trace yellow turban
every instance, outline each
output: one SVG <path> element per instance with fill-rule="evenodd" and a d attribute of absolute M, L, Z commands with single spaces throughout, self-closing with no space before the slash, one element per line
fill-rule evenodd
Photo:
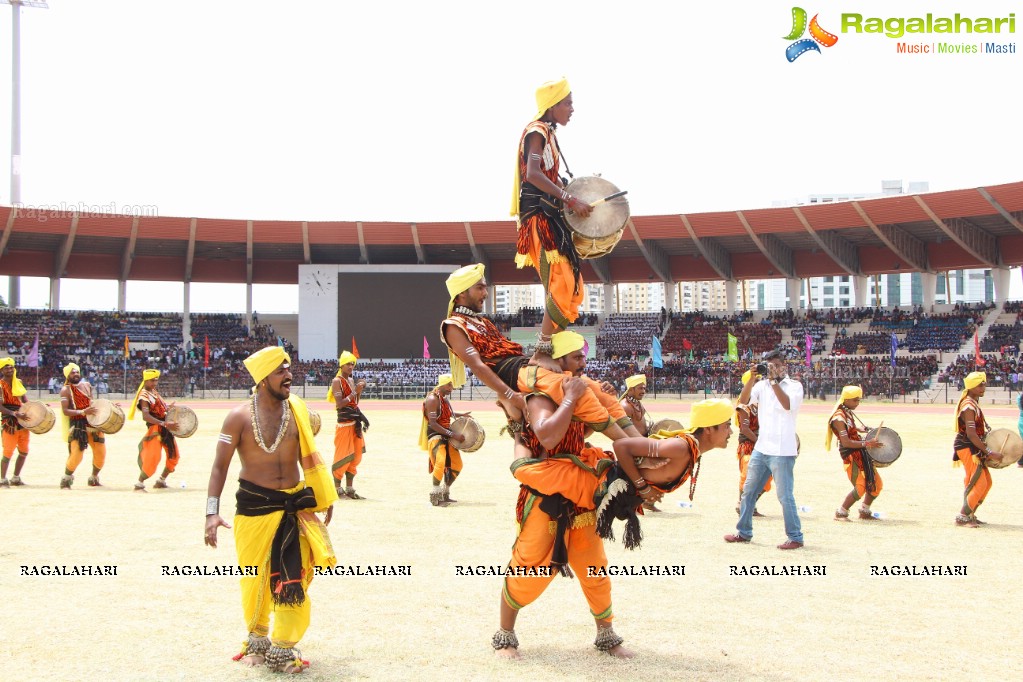
<path fill-rule="evenodd" d="M 80 373 L 81 372 L 80 367 L 74 363 L 70 363 L 63 368 L 63 374 L 66 380 L 68 379 L 71 373 L 76 371 Z"/>
<path fill-rule="evenodd" d="M 136 412 L 140 394 L 144 387 L 145 382 L 154 379 L 159 378 L 161 374 L 160 370 L 152 369 L 148 369 L 143 372 L 142 382 L 139 385 L 135 395 L 135 397 L 129 411 L 127 419 L 132 420 Z"/>
<path fill-rule="evenodd" d="M 449 384 L 453 384 L 452 374 L 443 374 L 438 376 L 437 383 L 436 388 Z"/>
<path fill-rule="evenodd" d="M 451 273 L 446 280 L 446 285 L 449 296 L 449 305 L 447 311 L 447 317 L 451 316 L 454 306 L 454 299 L 460 294 L 466 291 L 485 277 L 485 267 L 481 262 L 473 265 L 463 267 Z M 448 353 L 454 388 L 461 388 L 466 380 L 466 372 L 464 364 L 460 358 L 449 348 Z M 447 345 L 445 340 L 442 333 L 442 341 Z"/>
<path fill-rule="evenodd" d="M 959 427 L 958 423 L 959 415 L 962 409 L 962 405 L 967 396 L 969 390 L 974 388 L 982 384 L 986 384 L 986 373 L 976 371 L 967 375 L 964 379 L 964 386 L 955 414 L 955 425 L 954 427 L 957 431 Z"/>
<path fill-rule="evenodd" d="M 553 335 L 552 338 L 553 349 L 552 358 L 557 359 L 565 356 L 571 353 L 582 349 L 585 344 L 585 340 L 583 336 L 573 331 L 563 331 Z"/>
<path fill-rule="evenodd" d="M 12 377 L 11 389 L 13 396 L 18 397 L 25 395 L 27 390 L 21 381 L 17 376 L 16 368 Z M 0 370 L 8 366 L 14 367 L 15 365 L 13 358 L 7 357 L 0 359 Z"/>
<path fill-rule="evenodd" d="M 559 81 L 547 81 L 537 89 L 535 95 L 537 107 L 537 112 L 531 121 L 535 121 L 543 117 L 547 110 L 559 103 L 569 95 L 571 91 L 567 79 L 563 78 Z M 522 180 L 520 160 L 517 156 L 515 166 L 513 193 L 510 215 L 517 215 L 519 211 L 519 197 Z"/>
<path fill-rule="evenodd" d="M 862 398 L 863 392 L 861 387 L 853 385 L 848 385 L 843 387 L 841 394 L 832 410 L 831 417 L 845 401 L 851 399 Z M 834 436 L 834 432 L 831 426 L 831 420 L 829 415 L 829 419 L 826 425 L 825 448 L 829 452 L 831 449 L 832 443 Z"/>
<path fill-rule="evenodd" d="M 646 378 L 645 374 L 636 374 L 638 375 L 633 375 L 627 378 L 625 382 L 626 388 L 629 389 L 633 388 L 639 385 L 646 385 Z"/>
<path fill-rule="evenodd" d="M 282 364 L 292 362 L 290 357 L 281 346 L 270 346 L 257 351 L 243 361 L 255 384 L 258 384 L 268 376 Z"/>
<path fill-rule="evenodd" d="M 708 399 L 697 402 L 692 405 L 690 417 L 690 424 L 687 430 L 690 434 L 698 428 L 716 426 L 730 421 L 734 413 L 734 408 L 730 400 L 724 399 Z"/>

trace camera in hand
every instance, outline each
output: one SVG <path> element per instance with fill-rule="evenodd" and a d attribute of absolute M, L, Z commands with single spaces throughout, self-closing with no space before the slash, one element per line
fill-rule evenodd
<path fill-rule="evenodd" d="M 756 365 L 756 372 L 761 376 L 768 376 L 768 367 L 767 363 L 760 363 Z"/>

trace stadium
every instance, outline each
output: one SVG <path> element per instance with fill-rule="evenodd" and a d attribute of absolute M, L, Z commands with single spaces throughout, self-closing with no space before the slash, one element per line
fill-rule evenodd
<path fill-rule="evenodd" d="M 775 549 L 786 536 L 782 508 L 772 492 L 760 499 L 752 543 L 730 544 L 742 489 L 735 440 L 701 454 L 699 475 L 641 516 L 642 548 L 604 541 L 614 593 L 614 625 L 636 657 L 621 661 L 594 650 L 592 612 L 573 579 L 559 578 L 517 618 L 522 661 L 499 661 L 491 645 L 517 526 L 513 444 L 496 393 L 475 375 L 449 396 L 455 412 L 471 412 L 486 434 L 481 448 L 465 453 L 458 481 L 443 479 L 457 501 L 436 505 L 433 471 L 418 439 L 429 423 L 424 401 L 451 366 L 439 328 L 451 299 L 445 281 L 459 267 L 484 264 L 488 291 L 483 312 L 509 340 L 533 352 L 547 302 L 500 307 L 502 293 L 541 287 L 536 270 L 516 267 L 517 223 L 453 200 L 418 211 L 426 191 L 389 203 L 403 191 L 374 164 L 358 182 L 337 169 L 343 192 L 326 209 L 289 198 L 285 211 L 265 208 L 268 191 L 239 169 L 263 163 L 234 149 L 238 181 L 219 184 L 225 203 L 207 211 L 108 211 L 106 206 L 0 200 L 0 359 L 10 358 L 26 396 L 58 414 L 71 362 L 96 393 L 128 411 L 148 373 L 159 369 L 159 393 L 197 416 L 195 433 L 177 439 L 180 461 L 139 495 L 147 424 L 137 415 L 105 436 L 105 460 L 88 451 L 66 486 L 70 442 L 58 424 L 31 434 L 26 458 L 9 453 L 4 464 L 24 485 L 0 486 L 7 527 L 0 568 L 12 627 L 4 668 L 61 680 L 270 679 L 273 674 L 238 663 L 245 633 L 233 532 L 222 528 L 216 550 L 199 541 L 207 489 L 231 411 L 251 400 L 254 380 L 243 361 L 261 348 L 281 347 L 291 356 L 292 390 L 324 423 L 313 444 L 329 467 L 336 456 L 341 408 L 327 399 L 344 351 L 358 355 L 352 379 L 364 381 L 365 451 L 356 479 L 359 495 L 334 503 L 329 529 L 338 564 L 309 585 L 312 623 L 299 644 L 310 679 L 541 679 L 852 680 L 867 674 L 883 679 L 1002 679 L 1015 665 L 1012 653 L 972 642 L 989 622 L 1014 639 L 1021 591 L 1013 580 L 1022 530 L 1012 506 L 1023 493 L 1020 464 L 992 470 L 993 488 L 980 510 L 983 526 L 959 527 L 956 513 L 964 503 L 963 469 L 952 467 L 954 419 L 971 372 L 986 371 L 986 389 L 979 401 L 988 425 L 1016 432 L 1021 419 L 1023 303 L 1012 295 L 1023 262 L 1023 182 L 1004 177 L 932 190 L 755 206 L 735 189 L 750 179 L 735 167 L 724 209 L 690 210 L 698 202 L 682 190 L 651 211 L 648 197 L 666 186 L 626 177 L 634 206 L 610 252 L 580 261 L 588 299 L 573 329 L 585 338 L 586 375 L 611 384 L 618 400 L 641 374 L 649 417 L 692 424 L 698 401 L 739 397 L 744 373 L 777 349 L 805 395 L 799 410 L 795 497 L 807 542 L 794 553 Z M 901 435 L 902 454 L 886 468 L 871 518 L 836 524 L 834 514 L 851 487 L 837 448 L 824 445 L 836 404 L 847 384 L 862 387 L 861 420 Z M 357 68 L 345 92 L 367 94 L 352 109 L 381 116 L 404 163 L 436 156 L 427 143 L 443 125 L 419 126 L 385 112 L 440 109 L 449 102 L 414 85 L 435 80 L 408 63 L 381 66 L 388 75 L 412 74 L 400 90 L 412 107 Z M 508 25 L 473 37 L 441 27 L 419 6 L 401 23 L 430 25 L 452 45 L 463 39 L 492 60 L 520 19 L 493 9 Z M 648 63 L 667 64 L 676 30 L 630 10 L 621 26 L 650 33 Z M 128 294 L 137 283 L 180 285 L 181 299 L 145 308 Z M 298 74 L 269 77 L 291 107 L 322 85 Z M 672 157 L 681 155 L 673 140 L 734 114 L 693 105 L 693 127 L 662 134 Z M 326 46 L 332 40 L 305 7 L 277 20 Z M 295 311 L 262 310 L 253 291 L 264 284 L 294 291 Z M 245 305 L 226 312 L 213 306 L 202 285 L 225 285 L 244 292 Z M 507 153 L 479 174 L 497 188 L 486 200 L 504 206 Z M 117 295 L 88 309 L 64 305 L 71 295 L 100 283 Z M 232 459 L 219 513 L 231 524 L 239 463 Z M 622 292 L 635 285 L 657 290 L 657 305 L 628 306 Z M 175 162 L 167 148 L 130 154 L 141 168 Z M 628 59 L 636 103 L 651 90 L 641 62 Z M 210 29 L 231 46 L 232 18 L 209 8 Z M 395 27 L 411 44 L 389 47 L 433 65 L 433 52 Z M 695 282 L 722 292 L 712 307 L 682 295 Z M 716 175 L 719 162 L 706 157 L 685 171 L 686 178 Z M 196 179 L 178 175 L 184 194 L 221 176 L 198 169 Z M 255 19 L 252 29 L 267 44 L 295 45 Z M 313 146 L 308 129 L 326 129 L 312 111 L 294 146 Z M 279 57 L 263 47 L 239 50 L 267 68 Z M 49 291 L 44 304 L 25 304 L 28 279 Z M 160 46 L 181 19 L 159 14 L 167 29 L 149 32 Z M 749 126 L 769 157 L 775 130 Z M 619 118 L 600 133 L 608 147 L 621 143 Z M 737 29 L 753 35 L 766 10 L 758 7 Z M 809 193 L 818 185 L 794 172 L 786 188 Z M 873 178 L 890 170 L 880 154 L 865 160 Z M 386 200 L 360 198 L 374 184 L 390 184 Z M 153 79 L 172 93 L 177 64 Z M 114 174 L 113 192 L 139 190 L 132 180 Z M 212 104 L 232 99 L 219 84 L 204 93 Z M 352 8 L 353 19 L 388 20 L 376 10 Z M 103 184 L 71 162 L 83 188 Z M 310 178 L 311 194 L 330 195 L 335 187 Z M 586 145 L 573 123 L 566 152 Z M 586 443 L 610 451 L 610 440 L 592 433 Z M 340 165 L 341 154 L 296 176 Z M 788 85 L 828 79 L 811 70 Z M 822 142 L 799 158 L 825 159 Z M 126 45 L 139 49 L 141 37 L 122 30 Z M 592 110 L 617 111 L 608 101 L 594 100 Z M 351 156 L 370 161 L 359 138 Z M 16 12 L 47 3 L 13 2 Z M 212 159 L 225 149 L 206 139 Z M 635 131 L 648 148 L 660 141 Z"/>

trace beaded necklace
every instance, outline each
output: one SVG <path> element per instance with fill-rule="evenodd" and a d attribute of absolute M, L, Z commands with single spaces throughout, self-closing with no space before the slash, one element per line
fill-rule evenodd
<path fill-rule="evenodd" d="M 282 415 L 281 424 L 275 440 L 269 448 L 266 445 L 261 433 L 258 417 L 258 393 L 253 393 L 251 400 L 250 410 L 253 432 L 257 444 L 262 450 L 268 454 L 273 454 L 282 442 L 290 422 L 290 410 L 287 405 L 282 403 Z"/>

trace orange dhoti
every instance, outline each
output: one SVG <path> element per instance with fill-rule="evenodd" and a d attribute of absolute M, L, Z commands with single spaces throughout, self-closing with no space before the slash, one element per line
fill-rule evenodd
<path fill-rule="evenodd" d="M 30 432 L 26 429 L 19 429 L 14 433 L 9 433 L 5 428 L 2 432 L 2 446 L 3 458 L 9 460 L 13 455 L 15 449 L 22 455 L 27 455 L 29 451 L 29 436 Z"/>
<path fill-rule="evenodd" d="M 868 493 L 875 498 L 880 495 L 883 488 L 883 482 L 875 466 L 873 470 L 874 488 L 873 492 L 868 490 L 865 470 L 862 463 L 862 455 L 855 453 L 843 461 L 843 466 L 850 481 L 854 486 L 856 493 L 856 499 L 859 499 Z M 862 454 L 862 450 L 856 452 Z"/>
<path fill-rule="evenodd" d="M 356 434 L 356 421 L 337 423 L 334 440 L 335 450 L 332 468 L 333 477 L 338 481 L 343 481 L 346 474 L 354 477 L 357 473 L 357 466 L 361 463 L 365 448 L 364 436 Z"/>
<path fill-rule="evenodd" d="M 86 428 L 86 439 L 87 447 L 92 450 L 93 469 L 99 470 L 104 466 L 106 457 L 105 434 L 90 428 Z M 66 471 L 73 474 L 82 461 L 84 453 L 81 444 L 76 437 L 76 428 L 69 436 L 69 455 L 65 467 Z"/>
<path fill-rule="evenodd" d="M 531 504 L 521 530 L 514 546 L 509 567 L 514 574 L 516 568 L 531 569 L 537 577 L 509 575 L 505 578 L 503 598 L 510 607 L 517 610 L 535 601 L 544 591 L 557 573 L 554 569 L 543 575 L 552 560 L 555 540 L 554 523 L 550 516 L 539 509 L 540 498 L 530 495 Z M 575 517 L 575 522 L 566 535 L 569 564 L 579 582 L 593 616 L 601 621 L 613 619 L 611 597 L 611 580 L 606 575 L 607 560 L 602 540 L 596 533 L 596 512 L 590 511 Z M 600 577 L 589 575 L 601 568 L 605 569 Z"/>
<path fill-rule="evenodd" d="M 754 441 L 745 441 L 738 444 L 737 454 L 740 476 L 739 493 L 741 498 L 747 476 L 748 468 L 750 459 L 755 446 Z M 762 492 L 770 491 L 773 478 L 769 476 Z"/>
<path fill-rule="evenodd" d="M 514 477 L 522 484 L 543 494 L 559 494 L 580 507 L 588 508 L 593 506 L 595 493 L 605 473 L 615 462 L 606 456 L 598 447 L 584 448 L 580 456 L 560 454 L 547 459 L 522 458 L 515 461 L 511 466 Z"/>
<path fill-rule="evenodd" d="M 519 229 L 527 231 L 529 260 L 539 275 L 545 291 L 545 310 L 558 328 L 564 329 L 577 319 L 580 306 L 583 298 L 584 284 L 581 275 L 575 275 L 570 260 L 557 252 L 544 250 L 538 230 L 547 229 L 547 219 L 542 215 L 534 215 L 526 219 Z"/>
<path fill-rule="evenodd" d="M 977 509 L 984 501 L 992 486 L 992 480 L 990 472 L 985 463 L 969 448 L 960 448 L 956 453 L 965 470 L 964 486 L 964 506 L 971 515 L 976 513 Z"/>
<path fill-rule="evenodd" d="M 428 446 L 429 450 L 429 467 L 433 477 L 437 482 L 451 484 L 458 476 L 463 466 L 460 452 L 449 443 L 446 438 L 439 435 L 435 435 L 430 438 Z M 445 470 L 449 471 L 448 480 L 445 480 Z"/>
<path fill-rule="evenodd" d="M 165 440 L 161 436 L 161 425 L 151 424 L 139 444 L 138 465 L 145 477 L 139 480 L 146 480 L 154 475 L 160 463 L 162 452 L 166 452 L 166 462 L 165 467 L 168 473 L 174 472 L 179 459 L 179 454 L 176 441 L 171 435 Z"/>

